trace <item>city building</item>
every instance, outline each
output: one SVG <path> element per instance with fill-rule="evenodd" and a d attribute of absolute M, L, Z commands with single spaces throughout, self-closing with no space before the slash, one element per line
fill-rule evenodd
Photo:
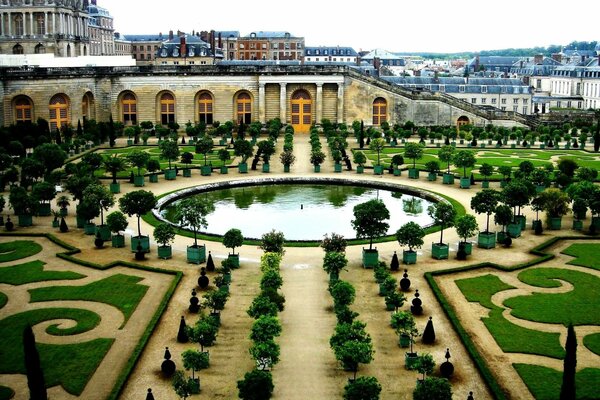
<path fill-rule="evenodd" d="M 117 55 L 115 45 L 113 19 L 108 10 L 102 7 L 98 6 L 96 0 L 91 0 L 91 3 L 88 8 L 89 18 L 88 31 L 90 42 L 90 55 Z"/>
<path fill-rule="evenodd" d="M 361 55 L 361 60 L 365 61 L 371 64 L 377 69 L 382 66 L 405 66 L 405 59 L 402 57 L 383 49 L 376 49 L 362 56 Z"/>
<path fill-rule="evenodd" d="M 521 57 L 507 56 L 480 56 L 478 55 L 470 60 L 469 60 L 465 68 L 470 73 L 480 72 L 495 73 L 497 77 L 507 76 L 515 63 L 518 62 Z"/>
<path fill-rule="evenodd" d="M 209 43 L 205 42 L 197 36 L 193 35 L 189 35 L 182 34 L 181 36 L 162 43 L 155 56 L 155 65 L 211 65 L 223 59 L 223 54 L 221 49 L 212 49 Z"/>
<path fill-rule="evenodd" d="M 294 36 L 288 32 L 278 31 L 266 32 L 268 31 L 251 32 L 248 36 L 239 37 L 237 41 L 238 46 L 237 51 L 238 60 L 302 60 L 304 53 L 304 38 Z"/>
<path fill-rule="evenodd" d="M 88 1 L 69 1 L 39 0 L 33 1 L 11 0 L 5 0 L 0 3 L 0 54 L 36 54 L 51 53 L 58 57 L 71 57 L 91 54 L 88 24 L 89 24 Z"/>
<path fill-rule="evenodd" d="M 359 62 L 358 53 L 353 48 L 349 47 L 331 46 L 332 47 L 324 46 L 320 46 L 316 47 L 305 47 L 304 61 L 309 62 L 322 62 L 345 63 L 351 63 L 356 64 Z"/>
<path fill-rule="evenodd" d="M 156 53 L 164 41 L 169 40 L 169 37 L 163 37 L 162 32 L 157 35 L 152 34 L 130 35 L 125 35 L 126 39 L 131 42 L 131 53 L 136 60 L 138 64 L 142 65 L 147 64 L 153 64 L 154 62 Z M 172 30 L 170 34 L 170 39 L 173 40 Z"/>

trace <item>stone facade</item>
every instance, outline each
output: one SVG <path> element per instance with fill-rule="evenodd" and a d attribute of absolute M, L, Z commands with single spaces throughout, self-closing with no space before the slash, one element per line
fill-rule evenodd
<path fill-rule="evenodd" d="M 175 119 L 181 125 L 199 120 L 199 95 L 209 93 L 214 121 L 238 120 L 238 100 L 244 97 L 249 99 L 252 120 L 263 122 L 278 116 L 285 123 L 291 123 L 294 94 L 301 89 L 310 96 L 310 121 L 317 124 L 323 119 L 350 124 L 355 120 L 363 120 L 368 127 L 373 121 L 373 102 L 379 98 L 385 99 L 387 106 L 386 120 L 391 124 L 412 120 L 419 125 L 455 125 L 459 117 L 467 117 L 470 123 L 480 126 L 490 123 L 505 125 L 520 125 L 523 121 L 517 121 L 491 114 L 438 94 L 415 94 L 378 79 L 360 74 L 349 67 L 333 66 L 323 67 L 301 66 L 252 67 L 226 66 L 148 67 L 45 69 L 2 71 L 0 75 L 3 82 L 1 110 L 2 124 L 9 125 L 16 122 L 17 104 L 30 104 L 32 121 L 38 118 L 50 119 L 49 103 L 56 94 L 62 95 L 67 101 L 67 122 L 74 125 L 85 117 L 107 122 L 111 114 L 115 121 L 124 121 L 125 97 L 135 102 L 136 121 L 161 121 L 161 100 L 166 92 L 174 99 Z"/>

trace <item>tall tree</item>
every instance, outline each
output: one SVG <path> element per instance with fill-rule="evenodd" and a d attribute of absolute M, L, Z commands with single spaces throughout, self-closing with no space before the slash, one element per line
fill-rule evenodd
<path fill-rule="evenodd" d="M 34 334 L 30 325 L 27 325 L 23 332 L 23 342 L 24 358 L 27 378 L 30 395 L 30 400 L 47 400 L 47 395 L 45 382 L 38 352 L 36 347 Z"/>
<path fill-rule="evenodd" d="M 577 341 L 575 332 L 572 324 L 570 324 L 568 328 L 566 343 L 566 354 L 564 360 L 564 364 L 563 377 L 560 395 L 560 400 L 569 400 L 576 399 L 576 386 L 575 382 L 576 368 L 577 363 L 576 359 Z"/>

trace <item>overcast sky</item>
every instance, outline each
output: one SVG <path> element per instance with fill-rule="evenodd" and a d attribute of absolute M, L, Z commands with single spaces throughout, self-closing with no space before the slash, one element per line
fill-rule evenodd
<path fill-rule="evenodd" d="M 350 46 L 358 50 L 382 48 L 392 51 L 451 52 L 542 46 L 580 41 L 600 40 L 598 25 L 600 2 L 596 0 L 574 0 L 562 3 L 534 0 L 504 0 L 488 2 L 473 0 L 382 0 L 374 1 L 304 0 L 295 2 L 271 0 L 248 1 L 234 0 L 162 0 L 98 0 L 98 5 L 108 9 L 114 17 L 116 30 L 123 34 L 166 34 L 169 30 L 190 32 L 194 30 L 236 30 L 245 35 L 253 31 L 287 31 L 297 36 L 304 36 L 306 46 L 331 45 Z"/>

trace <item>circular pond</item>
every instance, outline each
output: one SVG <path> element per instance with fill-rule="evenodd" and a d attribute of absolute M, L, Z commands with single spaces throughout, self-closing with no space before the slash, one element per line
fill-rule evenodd
<path fill-rule="evenodd" d="M 351 224 L 354 206 L 372 199 L 380 199 L 385 203 L 390 213 L 388 234 L 392 234 L 406 222 L 413 221 L 424 227 L 432 224 L 432 220 L 427 213 L 427 208 L 434 202 L 442 200 L 435 195 L 399 185 L 374 183 L 339 179 L 306 179 L 298 178 L 249 180 L 225 182 L 200 186 L 174 193 L 162 198 L 154 213 L 158 217 L 175 224 L 174 214 L 178 202 L 182 199 L 191 196 L 199 196 L 214 204 L 215 211 L 207 216 L 208 225 L 207 234 L 222 235 L 231 228 L 240 229 L 245 238 L 259 238 L 265 233 L 273 229 L 284 233 L 286 240 L 302 241 L 307 240 L 319 241 L 327 233 L 335 232 L 347 238 L 355 238 L 355 233 Z"/>

